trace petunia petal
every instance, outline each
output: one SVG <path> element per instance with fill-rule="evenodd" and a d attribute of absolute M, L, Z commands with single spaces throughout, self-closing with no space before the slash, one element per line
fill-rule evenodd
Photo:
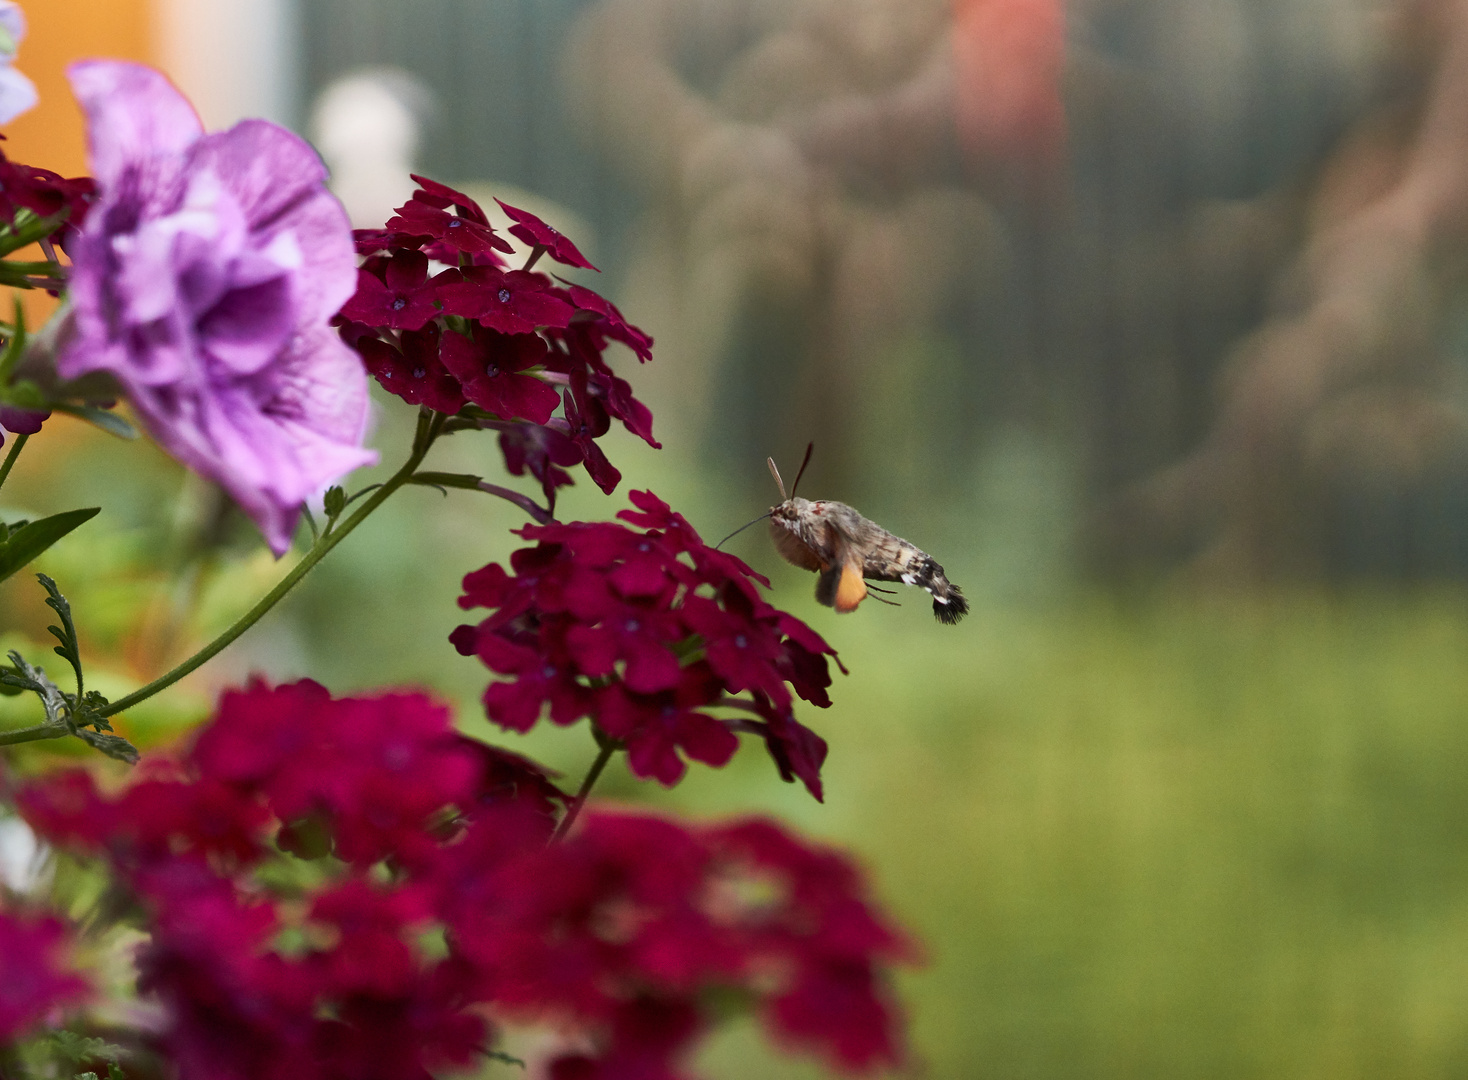
<path fill-rule="evenodd" d="M 71 86 L 88 119 L 89 162 L 93 176 L 104 188 L 119 181 L 128 167 L 137 165 L 140 158 L 161 158 L 182 154 L 203 135 L 203 126 L 191 105 L 164 75 L 146 66 L 126 62 L 97 60 L 76 62 L 66 69 Z"/>

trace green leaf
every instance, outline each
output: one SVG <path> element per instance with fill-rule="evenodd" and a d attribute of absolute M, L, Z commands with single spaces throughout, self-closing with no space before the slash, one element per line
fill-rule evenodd
<path fill-rule="evenodd" d="M 138 439 L 139 433 L 135 427 L 122 416 L 113 411 L 93 406 L 67 403 L 51 403 L 49 407 L 53 410 L 81 419 L 112 435 L 129 440 Z"/>
<path fill-rule="evenodd" d="M 59 726 L 63 731 L 70 728 L 69 716 L 71 704 L 66 695 L 46 676 L 43 669 L 29 664 L 17 651 L 11 650 L 8 654 L 14 669 L 0 669 L 0 683 L 23 690 L 28 690 L 37 694 L 45 711 L 47 723 Z"/>
<path fill-rule="evenodd" d="M 13 406 L 34 411 L 45 411 L 52 408 L 52 404 L 36 383 L 27 379 L 20 379 L 0 389 L 4 401 Z"/>
<path fill-rule="evenodd" d="M 76 697 L 60 690 L 39 667 L 31 665 L 17 652 L 13 650 L 8 654 L 14 668 L 0 668 L 0 684 L 36 693 L 42 704 L 48 724 L 54 726 L 57 738 L 70 733 L 107 756 L 133 764 L 140 758 L 139 751 L 127 740 L 119 736 L 89 729 L 86 724 L 110 728 L 106 721 L 94 716 L 91 711 L 99 702 L 105 707 L 106 699 L 95 693 L 88 693 L 79 708 Z"/>
<path fill-rule="evenodd" d="M 80 728 L 74 732 L 80 739 L 109 757 L 135 765 L 140 756 L 139 750 L 126 739 L 116 735 L 96 732 L 85 728 Z"/>
<path fill-rule="evenodd" d="M 70 207 L 48 217 L 42 217 L 25 210 L 17 217 L 16 226 L 0 245 L 0 254 L 8 254 L 50 235 L 69 217 Z"/>
<path fill-rule="evenodd" d="M 437 472 L 417 472 L 407 482 L 426 486 L 454 488 L 478 491 L 482 478 L 469 474 L 457 474 Z"/>
<path fill-rule="evenodd" d="M 71 664 L 76 676 L 78 697 L 83 694 L 83 674 L 77 637 L 69 603 L 61 593 L 54 580 L 43 574 L 37 574 L 37 578 L 49 595 L 45 603 L 55 611 L 62 621 L 62 627 L 51 625 L 47 629 L 61 643 L 52 650 Z"/>
<path fill-rule="evenodd" d="M 31 522 L 13 531 L 0 549 L 0 582 L 25 566 L 59 540 L 101 511 L 99 506 L 69 511 Z"/>
<path fill-rule="evenodd" d="M 9 382 L 10 376 L 18 362 L 27 342 L 27 333 L 25 325 L 24 309 L 18 294 L 13 297 L 14 311 L 13 331 L 9 337 L 4 352 L 0 354 L 0 386 Z"/>
<path fill-rule="evenodd" d="M 65 1029 L 51 1033 L 49 1040 L 53 1050 L 57 1056 L 75 1066 L 89 1060 L 99 1059 L 110 1063 L 123 1054 L 122 1046 L 106 1042 L 102 1038 L 82 1036 Z"/>

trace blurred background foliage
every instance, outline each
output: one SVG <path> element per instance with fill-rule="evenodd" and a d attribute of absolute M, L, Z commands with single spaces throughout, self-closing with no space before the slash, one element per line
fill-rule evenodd
<path fill-rule="evenodd" d="M 651 366 L 620 365 L 654 410 L 663 452 L 614 436 L 607 450 L 627 479 L 609 499 L 580 477 L 560 506 L 564 519 L 610 517 L 633 487 L 652 487 L 713 539 L 775 500 L 761 459 L 772 453 L 790 475 L 808 439 L 817 446 L 803 494 L 842 499 L 933 553 L 975 602 L 961 627 L 937 627 L 918 598 L 840 618 L 813 603 L 811 577 L 779 563 L 759 528 L 729 546 L 774 581 L 773 599 L 826 634 L 849 668 L 829 712 L 801 715 L 832 743 L 824 806 L 780 782 L 757 747 L 667 793 L 613 771 L 604 795 L 703 815 L 768 811 L 859 852 L 889 905 L 926 943 L 929 965 L 903 980 L 919 1074 L 936 1077 L 1451 1077 L 1468 1069 L 1468 453 L 1462 272 L 1468 211 L 1468 3 L 1458 0 L 1070 0 L 1059 24 L 1040 0 L 33 0 L 20 66 L 41 84 L 46 103 L 9 132 L 12 158 L 80 172 L 80 132 L 57 75 L 68 56 L 108 52 L 162 63 L 216 126 L 264 113 L 315 138 L 358 225 L 378 223 L 405 194 L 407 168 L 530 205 L 589 251 L 609 295 L 659 340 Z M 424 489 L 401 492 L 265 623 L 188 682 L 129 714 L 121 728 L 146 749 L 183 737 L 221 688 L 250 676 L 317 678 L 339 693 L 410 682 L 454 700 L 467 730 L 544 758 L 575 783 L 594 752 L 584 730 L 543 729 L 524 739 L 489 730 L 477 702 L 487 673 L 448 646 L 460 576 L 518 547 L 508 504 Z M 145 443 L 122 444 L 59 418 L 32 442 L 0 497 L 5 518 L 97 504 L 105 510 L 40 562 L 72 599 L 97 687 L 120 693 L 166 669 L 227 623 L 283 572 L 228 506 Z M 24 574 L 0 586 L 0 645 L 45 653 L 43 593 Z M 709 1050 L 710 1076 L 806 1076 L 736 1025 Z M 493 440 L 457 435 L 432 466 L 497 475 Z M 373 441 L 394 468 L 410 439 L 410 410 L 384 399 Z M 0 724 L 27 723 L 24 700 L 1 698 Z"/>

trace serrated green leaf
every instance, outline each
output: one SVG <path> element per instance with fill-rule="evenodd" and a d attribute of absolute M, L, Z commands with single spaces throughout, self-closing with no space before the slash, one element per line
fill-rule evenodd
<path fill-rule="evenodd" d="M 16 650 L 12 650 L 7 654 L 14 667 L 14 674 L 8 669 L 0 669 L 0 682 L 36 693 L 43 706 L 48 723 L 60 726 L 63 732 L 70 728 L 69 714 L 71 709 L 71 703 L 66 694 L 49 679 L 42 668 L 29 664 Z"/>
<path fill-rule="evenodd" d="M 85 693 L 77 707 L 78 722 L 83 725 L 94 727 L 97 731 L 104 732 L 113 730 L 109 720 L 102 713 L 110 703 L 109 698 L 94 690 L 90 690 Z"/>
<path fill-rule="evenodd" d="M 134 765 L 140 759 L 139 751 L 127 740 L 117 735 L 101 733 L 85 728 L 80 728 L 74 732 L 80 739 L 109 757 Z"/>
<path fill-rule="evenodd" d="M 99 513 L 101 508 L 94 507 L 69 511 L 31 522 L 12 532 L 0 550 L 0 581 L 4 580 L 25 566 L 63 537 Z"/>
<path fill-rule="evenodd" d="M 83 676 L 78 639 L 69 603 L 61 593 L 54 580 L 43 574 L 36 574 L 37 578 L 48 593 L 46 604 L 56 612 L 62 621 L 62 627 L 51 625 L 46 629 L 61 642 L 53 651 L 71 664 L 75 673 L 78 698 L 83 694 Z"/>
<path fill-rule="evenodd" d="M 51 1033 L 49 1040 L 56 1054 L 74 1065 L 78 1065 L 87 1060 L 98 1059 L 110 1062 L 122 1056 L 123 1047 L 106 1041 L 102 1038 L 83 1036 L 65 1029 Z"/>
<path fill-rule="evenodd" d="M 115 412 L 94 406 L 65 403 L 51 403 L 50 409 L 84 420 L 108 433 L 123 439 L 132 440 L 139 437 L 139 433 L 135 427 L 123 417 Z"/>

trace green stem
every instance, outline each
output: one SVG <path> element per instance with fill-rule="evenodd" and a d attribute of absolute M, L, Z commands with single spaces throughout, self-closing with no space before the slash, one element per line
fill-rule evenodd
<path fill-rule="evenodd" d="M 12 447 L 0 468 L 0 487 L 4 484 L 16 460 L 29 438 L 29 434 L 19 434 L 16 438 Z"/>
<path fill-rule="evenodd" d="M 421 412 L 412 453 L 403 466 L 368 498 L 357 511 L 338 528 L 321 537 L 281 581 L 254 606 L 208 645 L 168 672 L 136 691 L 100 710 L 101 717 L 111 717 L 143 701 L 187 676 L 231 644 L 270 610 L 318 563 L 341 541 L 398 489 L 408 482 L 423 459 L 442 426 L 442 416 Z"/>
<path fill-rule="evenodd" d="M 21 743 L 65 736 L 71 733 L 70 728 L 63 724 L 47 723 L 27 728 L 4 732 L 0 732 L 0 746 L 12 745 Z"/>
<path fill-rule="evenodd" d="M 610 739 L 601 739 L 599 753 L 583 781 L 576 795 L 570 804 L 565 815 L 557 827 L 550 842 L 554 843 L 564 838 L 571 828 L 582 809 L 593 787 L 609 761 L 620 745 L 617 741 Z"/>

